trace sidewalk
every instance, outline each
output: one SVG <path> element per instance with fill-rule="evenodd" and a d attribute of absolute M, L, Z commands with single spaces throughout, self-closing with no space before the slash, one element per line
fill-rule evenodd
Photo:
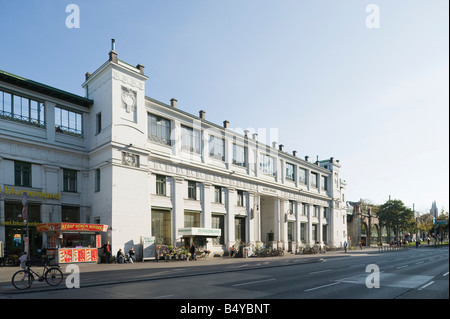
<path fill-rule="evenodd" d="M 80 286 L 84 287 L 115 284 L 159 279 L 201 275 L 216 273 L 241 271 L 258 268 L 277 267 L 310 263 L 321 262 L 324 258 L 349 257 L 354 255 L 378 253 L 378 248 L 363 248 L 362 250 L 358 249 L 347 251 L 347 253 L 340 251 L 330 252 L 323 254 L 319 254 L 297 255 L 288 253 L 283 256 L 277 257 L 258 257 L 242 258 L 220 257 L 209 257 L 203 260 L 191 261 L 150 261 L 121 264 L 77 264 L 80 271 Z M 52 287 L 43 282 L 39 283 L 36 279 L 31 288 L 23 291 L 18 290 L 13 287 L 11 283 L 12 275 L 21 267 L 0 267 L 0 295 L 5 294 L 42 291 L 46 291 L 58 289 L 67 289 L 65 283 L 66 277 L 70 275 L 70 271 L 66 272 L 67 265 L 61 265 L 61 269 L 64 274 L 64 280 L 58 287 Z M 38 272 L 42 272 L 42 267 L 35 267 Z"/>

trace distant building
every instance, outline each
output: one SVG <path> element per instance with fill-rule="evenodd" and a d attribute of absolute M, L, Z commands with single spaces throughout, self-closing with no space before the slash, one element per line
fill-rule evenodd
<path fill-rule="evenodd" d="M 430 211 L 430 215 L 435 218 L 438 218 L 439 214 L 438 207 L 437 209 L 436 201 L 433 201 Z"/>

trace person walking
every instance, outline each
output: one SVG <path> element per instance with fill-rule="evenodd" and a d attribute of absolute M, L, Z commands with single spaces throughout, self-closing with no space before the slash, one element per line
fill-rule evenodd
<path fill-rule="evenodd" d="M 190 248 L 191 258 L 191 260 L 196 260 L 196 248 L 193 242 Z"/>
<path fill-rule="evenodd" d="M 111 259 L 111 248 L 110 243 L 108 240 L 107 243 L 105 243 L 102 247 L 106 257 L 106 263 L 109 264 Z"/>

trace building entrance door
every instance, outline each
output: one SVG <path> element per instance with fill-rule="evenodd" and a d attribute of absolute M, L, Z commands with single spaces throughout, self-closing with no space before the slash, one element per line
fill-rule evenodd
<path fill-rule="evenodd" d="M 243 242 L 245 242 L 246 235 L 245 230 L 245 217 L 235 217 L 235 240 L 236 244 L 240 244 Z"/>

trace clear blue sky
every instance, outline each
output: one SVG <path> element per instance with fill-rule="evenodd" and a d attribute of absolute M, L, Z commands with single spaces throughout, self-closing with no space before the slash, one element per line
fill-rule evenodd
<path fill-rule="evenodd" d="M 448 0 L 398 0 L 394 1 L 332 0 L 305 1 L 297 0 L 204 0 L 90 1 L 34 0 L 34 1 L 0 1 L 0 69 L 83 96 L 82 84 L 85 72 L 94 72 L 108 57 L 111 38 L 115 38 L 119 58 L 131 64 L 144 64 L 147 76 L 146 95 L 167 103 L 173 97 L 177 98 L 179 108 L 196 115 L 200 109 L 205 109 L 207 119 L 218 124 L 228 120 L 232 129 L 274 130 L 279 144 L 284 144 L 286 152 L 298 151 L 298 156 L 323 159 L 333 157 L 342 163 L 342 178 L 347 181 L 347 200 L 356 201 L 362 198 L 377 204 L 383 204 L 390 196 L 421 212 L 427 212 L 435 199 L 439 209 L 449 210 L 449 6 Z M 72 3 L 78 5 L 80 12 L 80 28 L 66 28 L 66 6 Z M 379 28 L 367 28 L 368 4 L 376 4 L 379 9 Z"/>

